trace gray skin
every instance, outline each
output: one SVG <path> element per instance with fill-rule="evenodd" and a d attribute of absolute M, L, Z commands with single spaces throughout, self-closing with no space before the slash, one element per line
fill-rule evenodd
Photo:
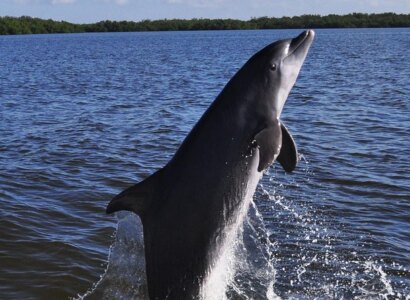
<path fill-rule="evenodd" d="M 246 211 L 262 173 L 277 159 L 288 173 L 295 168 L 298 158 L 296 146 L 290 134 L 279 118 L 288 95 L 295 82 L 314 37 L 314 31 L 308 30 L 293 39 L 281 40 L 269 45 L 257 53 L 235 74 L 189 134 L 171 160 L 167 165 L 143 181 L 127 189 L 114 198 L 107 207 L 107 214 L 122 210 L 133 211 L 141 218 L 144 230 L 144 238 L 147 280 L 150 299 L 196 299 L 201 298 L 203 288 L 221 254 L 222 249 L 228 241 L 228 231 L 241 221 L 241 217 Z"/>

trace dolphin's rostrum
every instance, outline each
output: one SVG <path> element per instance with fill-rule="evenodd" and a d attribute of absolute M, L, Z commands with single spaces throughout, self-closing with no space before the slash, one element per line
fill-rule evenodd
<path fill-rule="evenodd" d="M 221 256 L 221 250 L 229 241 L 245 214 L 263 171 L 277 160 L 287 172 L 293 171 L 298 161 L 296 146 L 290 133 L 280 120 L 282 110 L 289 93 L 294 84 L 314 37 L 314 31 L 308 30 L 293 39 L 281 40 L 269 45 L 257 53 L 235 74 L 185 139 L 180 147 L 168 164 L 141 182 L 127 189 L 115 197 L 109 204 L 106 211 L 112 213 L 121 210 L 132 211 L 140 217 L 143 225 L 148 289 L 150 299 L 199 299 L 204 297 L 204 291 L 214 268 Z"/>

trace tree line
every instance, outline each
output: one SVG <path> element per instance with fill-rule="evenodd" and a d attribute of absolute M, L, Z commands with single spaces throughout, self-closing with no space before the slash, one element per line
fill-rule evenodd
<path fill-rule="evenodd" d="M 269 17 L 265 17 L 253 18 L 249 20 L 225 19 L 172 19 L 132 21 L 112 21 L 108 20 L 90 24 L 75 24 L 63 21 L 47 20 L 25 16 L 19 17 L 0 17 L 0 35 L 29 34 L 52 33 L 71 33 L 94 32 L 125 32 L 148 31 L 167 31 L 190 30 L 226 30 L 249 29 L 276 29 L 309 28 L 350 28 L 401 27 L 410 27 L 410 14 L 383 13 L 379 14 L 352 13 L 347 15 L 335 15 L 333 14 L 325 16 L 315 15 L 306 15 L 291 17 L 283 17 L 279 18 Z"/>

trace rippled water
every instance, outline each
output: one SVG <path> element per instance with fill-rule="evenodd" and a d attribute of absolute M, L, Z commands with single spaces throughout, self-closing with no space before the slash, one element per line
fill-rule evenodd
<path fill-rule="evenodd" d="M 267 44 L 280 38 L 297 36 L 299 30 L 247 31 L 48 35 L 0 37 L 0 299 L 62 299 L 70 297 L 101 298 L 143 298 L 146 294 L 140 225 L 137 218 L 126 212 L 117 217 L 104 215 L 105 206 L 114 194 L 149 175 L 169 160 L 182 140 L 227 81 L 252 54 Z M 227 294 L 229 299 L 318 299 L 410 299 L 410 293 L 410 81 L 410 29 L 356 29 L 352 30 L 319 30 L 298 80 L 287 102 L 282 117 L 293 134 L 303 158 L 294 174 L 288 175 L 275 165 L 260 183 L 246 221 L 237 238 L 236 257 L 230 265 L 232 272 Z"/>

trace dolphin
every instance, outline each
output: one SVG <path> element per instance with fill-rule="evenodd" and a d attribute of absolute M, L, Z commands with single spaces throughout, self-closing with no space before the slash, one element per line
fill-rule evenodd
<path fill-rule="evenodd" d="M 238 72 L 234 75 L 187 136 L 171 160 L 162 168 L 144 180 L 125 190 L 111 200 L 106 209 L 107 214 L 123 210 L 134 212 L 140 217 L 143 227 L 148 292 L 150 299 L 199 299 L 206 298 L 204 292 L 227 244 L 232 243 L 236 232 L 246 213 L 258 182 L 266 169 L 277 159 L 286 172 L 293 171 L 298 161 L 297 147 L 289 131 L 280 120 L 281 113 L 289 93 L 295 82 L 315 35 L 314 31 L 307 30 L 295 38 L 277 41 L 267 46 L 252 56 Z"/>

